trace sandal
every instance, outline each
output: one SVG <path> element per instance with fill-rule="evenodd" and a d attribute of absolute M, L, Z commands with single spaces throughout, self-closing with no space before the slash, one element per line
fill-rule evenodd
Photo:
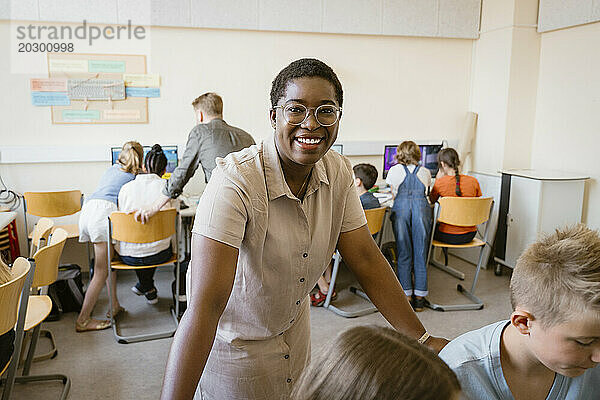
<path fill-rule="evenodd" d="M 125 312 L 125 310 L 122 306 L 118 306 L 120 307 L 114 311 L 113 312 L 113 318 L 115 318 L 120 315 L 120 314 Z M 107 311 L 106 316 L 106 318 L 111 318 L 110 313 L 110 311 Z"/>
<path fill-rule="evenodd" d="M 76 332 L 81 332 L 92 331 L 103 330 L 108 328 L 111 326 L 111 322 L 106 320 L 99 320 L 88 318 L 82 323 L 76 322 Z"/>
<path fill-rule="evenodd" d="M 310 294 L 311 304 L 311 305 L 315 307 L 319 307 L 323 306 L 326 300 L 327 294 L 323 293 L 320 289 L 315 293 Z M 334 291 L 331 298 L 332 301 L 336 299 L 338 294 Z"/>

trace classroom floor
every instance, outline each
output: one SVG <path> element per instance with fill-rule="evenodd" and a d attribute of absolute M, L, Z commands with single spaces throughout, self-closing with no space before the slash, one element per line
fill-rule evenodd
<path fill-rule="evenodd" d="M 59 321 L 44 323 L 44 328 L 51 330 L 56 337 L 59 353 L 55 359 L 33 363 L 31 374 L 60 373 L 68 375 L 73 380 L 69 399 L 158 399 L 167 357 L 172 338 L 133 344 L 117 344 L 111 330 L 77 334 L 74 329 L 76 313 L 67 313 Z M 502 277 L 495 276 L 492 269 L 482 271 L 476 292 L 485 303 L 484 309 L 477 311 L 438 312 L 427 309 L 417 315 L 431 333 L 452 339 L 462 333 L 508 317 L 511 310 L 508 292 L 509 278 L 506 270 Z M 124 333 L 136 332 L 141 328 L 166 329 L 170 321 L 168 310 L 170 299 L 170 286 L 173 275 L 170 269 L 157 271 L 156 278 L 160 301 L 156 306 L 147 305 L 144 298 L 135 296 L 129 289 L 135 281 L 135 274 L 129 271 L 120 273 L 118 289 L 121 302 L 128 312 L 123 319 Z M 365 324 L 388 324 L 380 314 L 375 313 L 362 317 L 347 319 L 322 308 L 311 308 L 312 353 L 317 352 L 338 332 L 348 327 Z M 430 298 L 439 303 L 462 303 L 465 298 L 456 291 L 458 280 L 432 267 L 429 272 L 430 286 Z M 49 399 L 58 398 L 62 384 L 46 382 L 15 386 L 13 399 Z M 336 305 L 341 308 L 353 309 L 364 306 L 363 300 L 343 289 L 353 282 L 352 274 L 341 267 Z M 464 286 L 470 286 L 475 267 L 452 256 L 449 263 L 467 274 Z M 103 291 L 95 313 L 98 318 L 108 309 L 106 291 Z M 47 348 L 47 340 L 41 339 L 38 348 L 40 352 Z"/>

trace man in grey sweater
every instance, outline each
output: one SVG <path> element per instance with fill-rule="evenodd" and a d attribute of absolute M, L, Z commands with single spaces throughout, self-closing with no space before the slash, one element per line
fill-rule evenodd
<path fill-rule="evenodd" d="M 182 193 L 183 188 L 194 174 L 201 163 L 207 183 L 210 178 L 211 174 L 216 165 L 215 161 L 216 157 L 224 157 L 230 153 L 239 151 L 254 144 L 254 139 L 246 132 L 241 129 L 228 125 L 222 118 L 223 103 L 221 97 L 215 93 L 208 92 L 198 97 L 192 103 L 198 124 L 193 128 L 188 137 L 185 151 L 181 162 L 172 174 L 163 192 L 164 195 L 170 198 L 176 198 Z"/>

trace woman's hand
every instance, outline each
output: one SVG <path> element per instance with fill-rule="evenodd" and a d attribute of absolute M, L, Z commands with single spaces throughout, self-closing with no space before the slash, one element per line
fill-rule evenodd
<path fill-rule="evenodd" d="M 155 201 L 155 203 L 150 206 L 130 211 L 129 210 L 128 214 L 134 213 L 134 219 L 144 224 L 159 211 L 169 202 L 170 198 L 167 196 L 161 194 L 160 198 Z"/>

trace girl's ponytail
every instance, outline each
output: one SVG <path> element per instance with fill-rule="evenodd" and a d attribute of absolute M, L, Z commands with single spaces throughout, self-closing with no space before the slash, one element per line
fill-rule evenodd
<path fill-rule="evenodd" d="M 133 141 L 127 141 L 123 146 L 118 158 L 118 162 L 121 164 L 123 171 L 134 174 L 138 174 L 142 170 L 143 153 L 143 149 L 140 143 Z"/>

